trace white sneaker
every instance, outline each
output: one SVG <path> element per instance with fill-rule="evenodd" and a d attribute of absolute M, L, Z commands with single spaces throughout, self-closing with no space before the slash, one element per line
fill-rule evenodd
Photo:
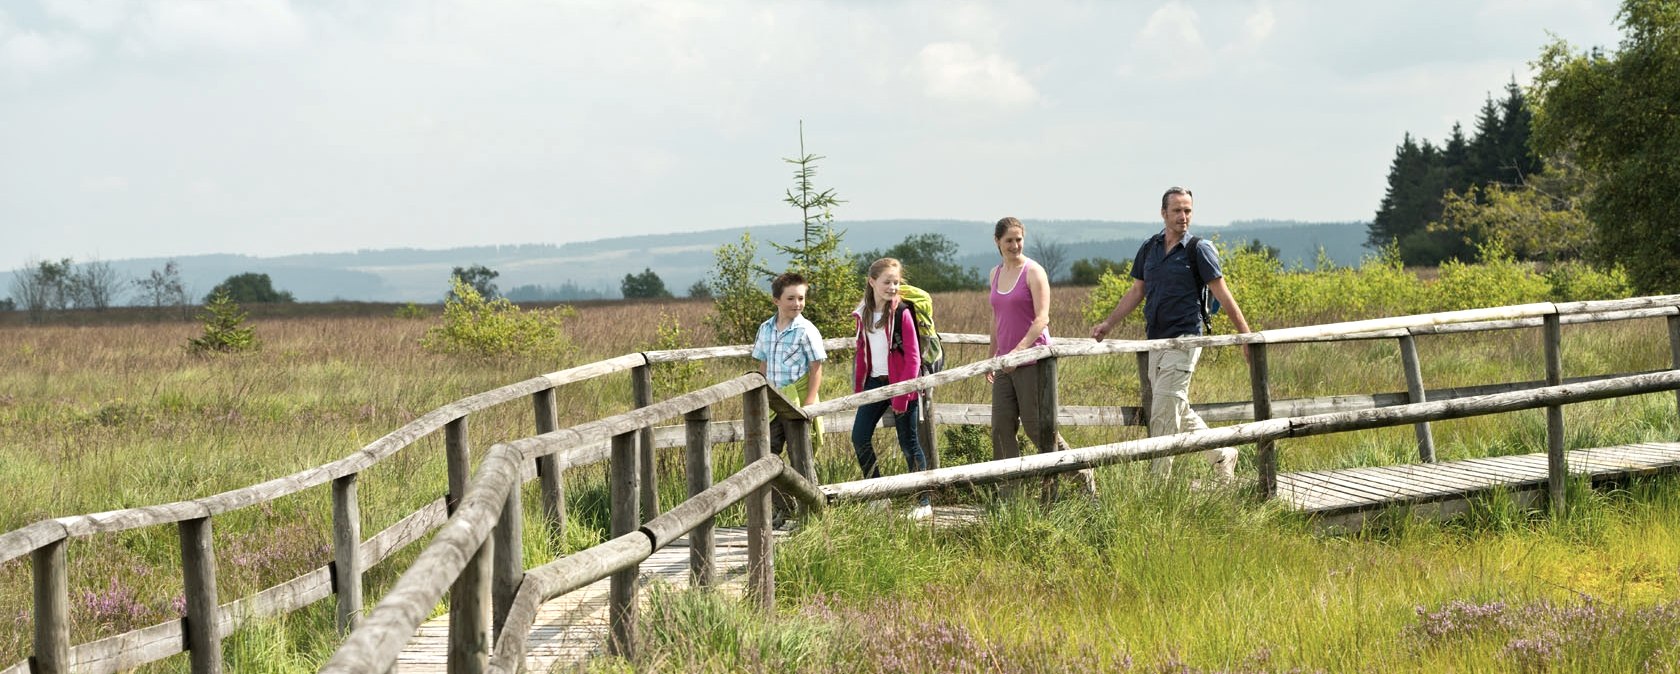
<path fill-rule="evenodd" d="M 924 504 L 918 506 L 912 510 L 909 514 L 910 519 L 917 520 L 927 519 L 933 515 L 933 510 L 930 504 Z"/>
<path fill-rule="evenodd" d="M 887 499 L 877 499 L 867 502 L 867 508 L 872 511 L 885 511 L 889 508 L 889 503 Z"/>
<path fill-rule="evenodd" d="M 1223 482 L 1230 482 L 1235 480 L 1235 469 L 1238 457 L 1238 449 L 1231 447 L 1227 447 L 1214 450 L 1219 453 L 1219 458 L 1214 461 L 1212 465 L 1214 469 L 1214 479 Z"/>

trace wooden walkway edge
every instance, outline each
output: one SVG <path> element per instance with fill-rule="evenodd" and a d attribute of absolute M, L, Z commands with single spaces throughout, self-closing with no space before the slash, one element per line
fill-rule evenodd
<path fill-rule="evenodd" d="M 1547 478 L 1547 458 L 1544 452 L 1426 464 L 1414 464 L 1289 473 L 1278 475 L 1278 496 L 1290 509 L 1318 516 L 1322 527 L 1357 530 L 1368 516 L 1394 505 L 1412 505 L 1431 515 L 1445 517 L 1468 511 L 1471 497 L 1508 489 L 1521 505 L 1531 506 L 1543 499 Z M 1680 470 L 1680 443 L 1659 442 L 1567 451 L 1566 459 L 1571 475 L 1586 476 L 1596 484 L 1632 477 Z"/>

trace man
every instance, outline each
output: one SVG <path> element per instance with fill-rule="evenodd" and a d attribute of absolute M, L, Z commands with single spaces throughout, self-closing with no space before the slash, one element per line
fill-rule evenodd
<path fill-rule="evenodd" d="M 1162 339 L 1201 335 L 1202 329 L 1200 290 L 1190 265 L 1195 264 L 1208 290 L 1216 298 L 1239 332 L 1249 332 L 1249 326 L 1223 278 L 1218 256 L 1211 243 L 1200 239 L 1194 251 L 1186 248 L 1193 211 L 1193 195 L 1189 189 L 1173 186 L 1163 194 L 1161 213 L 1165 227 L 1141 246 L 1132 265 L 1133 282 L 1109 317 L 1094 327 L 1091 336 L 1099 342 L 1138 305 L 1143 302 L 1147 339 Z M 1149 352 L 1148 369 L 1153 395 L 1149 426 L 1152 437 L 1208 428 L 1190 406 L 1187 392 L 1201 348 L 1168 348 Z M 1225 481 L 1233 479 L 1238 450 L 1228 447 L 1206 451 L 1218 479 Z M 1152 461 L 1151 472 L 1163 477 L 1171 474 L 1172 456 Z"/>

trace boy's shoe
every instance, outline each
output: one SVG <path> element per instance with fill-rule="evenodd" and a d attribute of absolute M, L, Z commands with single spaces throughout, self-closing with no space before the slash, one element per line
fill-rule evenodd
<path fill-rule="evenodd" d="M 1218 458 L 1212 462 L 1214 475 L 1213 480 L 1228 483 L 1235 480 L 1235 469 L 1238 457 L 1238 450 L 1233 447 L 1225 447 L 1212 450 L 1219 454 Z"/>
<path fill-rule="evenodd" d="M 909 518 L 913 520 L 921 520 L 929 518 L 933 516 L 933 510 L 930 504 L 921 504 L 912 510 L 909 514 Z"/>

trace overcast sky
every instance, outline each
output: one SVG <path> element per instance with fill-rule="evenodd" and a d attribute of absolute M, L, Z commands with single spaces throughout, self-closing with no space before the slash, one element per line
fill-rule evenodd
<path fill-rule="evenodd" d="M 1236 219 L 1369 220 L 1380 199 L 1393 149 L 1407 130 L 1437 141 L 1513 78 L 1524 84 L 1549 31 L 1579 47 L 1617 43 L 1614 1 L 1584 0 L 1005 2 L 532 1 L 306 2 L 299 0 L 9 0 L 0 6 L 0 269 L 36 258 L 112 259 L 222 252 L 267 255 L 377 248 L 568 242 L 614 236 L 791 222 L 797 213 L 782 202 L 804 119 L 806 150 L 824 156 L 817 181 L 848 201 L 835 212 L 841 220 L 895 218 L 1153 220 L 1162 188 L 1181 183 L 1197 191 L 1198 222 L 1217 224 Z"/>

